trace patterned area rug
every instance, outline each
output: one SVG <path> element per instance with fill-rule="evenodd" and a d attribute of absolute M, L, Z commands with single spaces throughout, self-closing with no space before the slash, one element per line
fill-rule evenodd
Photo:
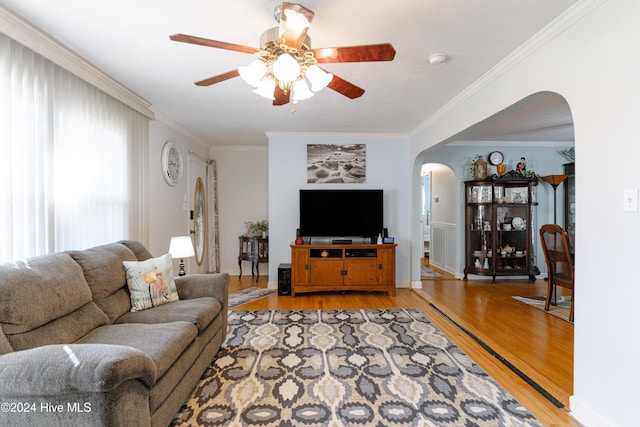
<path fill-rule="evenodd" d="M 557 305 L 551 305 L 548 313 L 569 322 L 569 318 L 571 305 L 571 296 L 557 296 Z M 546 300 L 546 296 L 535 296 L 531 297 L 513 296 L 513 298 L 530 306 L 531 307 L 545 312 L 544 307 Z"/>
<path fill-rule="evenodd" d="M 264 297 L 277 291 L 274 289 L 261 288 L 257 287 L 251 287 L 253 288 L 248 288 L 241 291 L 229 294 L 228 301 L 230 308 Z"/>
<path fill-rule="evenodd" d="M 414 309 L 391 309 L 385 310 L 230 311 L 227 340 L 191 397 L 173 421 L 174 426 L 356 426 L 542 426 L 531 414 L 422 315 Z"/>
<path fill-rule="evenodd" d="M 439 277 L 442 277 L 442 275 L 434 271 L 434 270 L 423 265 L 421 265 L 421 278 L 428 279 Z"/>

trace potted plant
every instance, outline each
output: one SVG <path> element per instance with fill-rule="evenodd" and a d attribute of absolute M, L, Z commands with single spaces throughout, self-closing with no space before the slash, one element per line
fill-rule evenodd
<path fill-rule="evenodd" d="M 265 237 L 268 235 L 268 220 L 259 220 L 255 222 L 249 221 L 245 221 L 246 230 L 245 234 L 246 236 Z"/>

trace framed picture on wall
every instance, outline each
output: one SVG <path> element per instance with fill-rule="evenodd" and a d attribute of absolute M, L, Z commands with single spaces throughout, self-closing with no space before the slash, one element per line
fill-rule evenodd
<path fill-rule="evenodd" d="M 362 183 L 366 182 L 366 144 L 307 144 L 307 183 Z"/>

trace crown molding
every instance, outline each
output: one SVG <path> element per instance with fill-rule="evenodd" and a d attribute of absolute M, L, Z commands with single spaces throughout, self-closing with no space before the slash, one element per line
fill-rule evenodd
<path fill-rule="evenodd" d="M 333 139 L 338 140 L 350 139 L 367 140 L 409 140 L 409 134 L 385 133 L 339 133 L 327 132 L 323 133 L 305 132 L 266 132 L 267 138 L 296 139 L 318 139 L 329 140 Z"/>
<path fill-rule="evenodd" d="M 4 7 L 0 6 L 0 31 L 9 37 L 27 47 L 42 56 L 122 102 L 131 108 L 151 119 L 155 118 L 154 114 L 150 109 L 151 104 L 81 57 L 42 31 Z"/>
<path fill-rule="evenodd" d="M 162 112 L 161 112 L 150 106 L 150 110 L 153 112 L 155 120 L 162 123 L 166 125 L 177 132 L 196 143 L 204 148 L 208 149 L 210 145 L 183 126 L 172 119 Z"/>
<path fill-rule="evenodd" d="M 521 147 L 525 146 L 530 147 L 570 147 L 574 146 L 574 142 L 562 141 L 540 141 L 542 140 L 528 141 L 517 140 L 511 141 L 478 141 L 454 140 L 446 144 L 446 146 L 469 147 Z"/>
<path fill-rule="evenodd" d="M 218 145 L 211 145 L 210 148 L 210 152 L 221 151 L 225 151 L 230 152 L 228 151 L 247 152 L 268 152 L 268 146 L 264 145 L 246 146 L 236 145 L 238 146 L 224 145 L 226 146 Z"/>
<path fill-rule="evenodd" d="M 434 124 L 443 117 L 463 104 L 476 94 L 484 89 L 496 80 L 554 39 L 602 4 L 609 0 L 580 0 L 572 6 L 511 53 L 481 77 L 461 92 L 415 128 L 410 134 L 412 136 Z"/>

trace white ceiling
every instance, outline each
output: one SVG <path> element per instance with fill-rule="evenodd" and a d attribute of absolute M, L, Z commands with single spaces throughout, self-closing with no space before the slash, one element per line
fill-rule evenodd
<path fill-rule="evenodd" d="M 326 69 L 367 90 L 361 98 L 351 100 L 329 89 L 297 105 L 295 114 L 290 113 L 291 106 L 273 107 L 269 101 L 251 92 L 252 88 L 237 78 L 207 87 L 196 87 L 194 82 L 249 64 L 254 59 L 247 54 L 169 41 L 169 34 L 182 33 L 258 48 L 261 32 L 276 25 L 273 15 L 277 0 L 235 0 L 226 2 L 209 0 L 0 0 L 1 4 L 41 29 L 151 103 L 153 109 L 177 123 L 207 144 L 228 145 L 261 145 L 267 142 L 266 132 L 330 132 L 407 134 L 567 9 L 579 0 L 368 0 L 299 0 L 300 4 L 316 12 L 309 33 L 314 48 L 358 45 L 391 42 L 398 53 L 392 62 L 325 64 Z M 553 96 L 533 99 L 455 138 L 459 140 L 516 140 L 573 141 L 571 117 L 565 102 Z M 446 52 L 450 60 L 438 66 L 429 65 L 428 56 L 435 52 Z"/>

